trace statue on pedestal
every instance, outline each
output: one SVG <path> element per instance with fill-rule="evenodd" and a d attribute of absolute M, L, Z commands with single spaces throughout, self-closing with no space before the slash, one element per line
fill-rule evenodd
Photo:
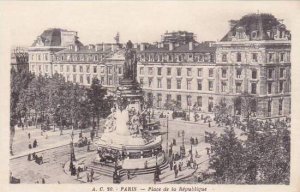
<path fill-rule="evenodd" d="M 124 69 L 123 80 L 127 80 L 135 82 L 136 81 L 137 71 L 137 59 L 136 52 L 133 48 L 133 45 L 131 41 L 129 40 L 126 45 Z"/>

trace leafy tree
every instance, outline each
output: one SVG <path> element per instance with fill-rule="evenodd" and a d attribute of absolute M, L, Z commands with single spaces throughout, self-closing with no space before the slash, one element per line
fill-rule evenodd
<path fill-rule="evenodd" d="M 176 111 L 182 109 L 176 104 L 178 103 L 174 100 L 166 100 L 165 105 L 164 103 L 164 107 L 167 111 L 168 110 Z"/>
<path fill-rule="evenodd" d="M 15 132 L 15 127 L 18 123 L 19 122 L 23 125 L 24 122 L 21 119 L 25 112 L 24 108 L 18 105 L 20 98 L 20 94 L 21 94 L 23 90 L 27 89 L 27 88 L 29 84 L 32 80 L 34 76 L 32 74 L 25 71 L 17 71 L 13 68 L 11 69 L 10 84 L 11 87 L 10 92 L 10 150 L 12 155 L 13 147 L 13 139 Z"/>
<path fill-rule="evenodd" d="M 215 178 L 214 178 L 217 183 L 239 183 L 241 175 L 243 169 L 243 165 L 242 163 L 244 150 L 242 145 L 242 141 L 237 138 L 232 127 L 231 129 L 226 128 L 224 134 L 221 134 L 221 136 L 211 141 L 211 147 L 214 152 L 210 159 L 210 167 L 216 171 Z"/>
<path fill-rule="evenodd" d="M 259 121 L 254 119 L 250 119 L 248 124 L 249 128 L 246 132 L 247 140 L 240 140 L 236 138 L 234 133 L 233 128 L 225 130 L 225 133 L 211 141 L 211 147 L 214 151 L 214 152 L 210 159 L 210 168 L 216 170 L 216 174 L 214 175 L 213 180 L 216 183 L 228 183 L 267 184 L 289 184 L 290 166 L 290 132 L 289 130 L 283 121 L 276 123 L 272 129 L 262 129 L 263 124 Z"/>
<path fill-rule="evenodd" d="M 105 97 L 107 93 L 107 90 L 103 88 L 100 82 L 97 78 L 93 78 L 91 86 L 88 90 L 87 93 L 87 97 L 89 101 L 89 105 L 91 110 L 93 121 L 93 130 L 95 127 L 94 128 L 95 122 L 95 118 L 97 121 L 97 128 L 98 130 L 99 126 L 100 117 L 103 117 L 105 113 L 106 114 L 109 109 L 105 108 L 105 101 L 106 103 Z"/>
<path fill-rule="evenodd" d="M 215 121 L 218 123 L 226 123 L 227 125 L 230 124 L 229 120 L 230 120 L 232 108 L 232 106 L 227 104 L 229 103 L 227 101 L 225 98 L 221 98 L 221 99 L 218 104 L 214 107 Z"/>

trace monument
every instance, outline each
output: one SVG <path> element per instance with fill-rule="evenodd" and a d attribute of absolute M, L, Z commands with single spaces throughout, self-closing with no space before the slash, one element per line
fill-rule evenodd
<path fill-rule="evenodd" d="M 153 134 L 151 126 L 147 126 L 146 117 L 146 110 L 143 104 L 143 93 L 136 79 L 137 73 L 137 62 L 136 53 L 130 40 L 126 46 L 123 79 L 120 80 L 120 86 L 117 87 L 116 96 L 116 100 L 114 108 L 111 110 L 112 112 L 108 117 L 105 124 L 104 132 L 97 142 L 98 150 L 98 156 L 97 161 L 108 163 L 114 163 L 116 167 L 120 167 L 121 169 L 130 170 L 145 169 L 153 167 L 157 167 L 165 162 L 165 157 L 162 148 L 162 139 L 161 135 Z"/>

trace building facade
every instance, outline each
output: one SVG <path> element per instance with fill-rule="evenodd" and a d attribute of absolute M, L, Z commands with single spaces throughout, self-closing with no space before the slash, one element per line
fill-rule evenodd
<path fill-rule="evenodd" d="M 192 37 L 185 41 L 180 37 L 178 43 L 176 40 L 179 34 L 175 34 L 171 39 L 170 33 L 167 34 L 168 38 L 173 40 L 167 42 L 163 41 L 152 46 L 142 47 L 139 52 L 138 75 L 138 79 L 148 93 L 148 97 L 152 97 L 154 104 L 157 108 L 164 108 L 165 104 L 172 100 L 181 108 L 188 111 L 192 109 L 201 113 L 212 113 L 215 105 L 219 103 L 221 99 L 225 99 L 228 104 L 233 106 L 232 114 L 240 115 L 242 110 L 242 105 L 236 102 L 238 97 L 250 97 L 255 98 L 255 102 L 254 107 L 251 107 L 251 115 L 260 118 L 269 118 L 289 116 L 291 107 L 291 81 L 290 77 L 291 71 L 290 53 L 291 47 L 291 36 L 285 25 L 273 16 L 268 14 L 249 14 L 237 21 L 230 21 L 230 31 L 218 42 L 212 42 L 198 43 Z"/>
<path fill-rule="evenodd" d="M 149 98 L 154 101 L 154 107 L 164 109 L 168 103 L 175 103 L 177 107 L 187 111 L 195 111 L 205 114 L 213 114 L 214 107 L 223 99 L 233 107 L 232 114 L 241 115 L 241 104 L 236 101 L 238 97 L 248 97 L 255 98 L 255 105 L 251 109 L 251 115 L 260 118 L 272 118 L 289 116 L 291 112 L 291 63 L 290 59 L 291 41 L 291 35 L 282 21 L 269 14 L 249 14 L 238 20 L 230 20 L 229 25 L 229 31 L 219 42 L 197 42 L 193 33 L 187 31 L 167 32 L 162 36 L 162 40 L 153 44 L 146 43 L 134 44 L 137 54 L 137 79 Z M 103 86 L 113 91 L 119 84 L 119 80 L 123 77 L 124 55 L 125 51 L 124 46 L 118 43 L 106 43 L 84 46 L 78 39 L 76 32 L 59 29 L 49 29 L 39 36 L 29 50 L 29 70 L 37 74 L 52 76 L 55 72 L 63 75 L 67 81 L 75 82 L 87 86 L 91 84 L 93 78 L 98 78 Z"/>

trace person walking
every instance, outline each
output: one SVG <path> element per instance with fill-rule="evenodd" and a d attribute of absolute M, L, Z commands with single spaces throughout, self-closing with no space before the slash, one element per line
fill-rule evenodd
<path fill-rule="evenodd" d="M 31 136 L 29 132 L 28 134 L 28 138 L 30 139 L 30 135 Z"/>
<path fill-rule="evenodd" d="M 90 180 L 90 176 L 88 171 L 86 174 L 87 182 L 91 181 Z"/>
<path fill-rule="evenodd" d="M 78 166 L 77 175 L 77 180 L 79 180 L 80 176 L 80 171 Z"/>
<path fill-rule="evenodd" d="M 92 168 L 90 174 L 91 178 L 90 176 L 90 182 L 92 182 L 93 181 L 94 171 Z"/>
<path fill-rule="evenodd" d="M 173 169 L 173 160 L 171 160 L 169 164 L 170 166 L 170 171 L 174 170 Z"/>
<path fill-rule="evenodd" d="M 178 169 L 180 171 L 182 171 L 182 167 L 181 162 L 179 162 Z"/>
<path fill-rule="evenodd" d="M 130 179 L 130 171 L 128 169 L 127 173 L 127 177 L 129 181 Z"/>
<path fill-rule="evenodd" d="M 42 178 L 42 184 L 45 184 L 45 180 L 46 179 Z"/>

